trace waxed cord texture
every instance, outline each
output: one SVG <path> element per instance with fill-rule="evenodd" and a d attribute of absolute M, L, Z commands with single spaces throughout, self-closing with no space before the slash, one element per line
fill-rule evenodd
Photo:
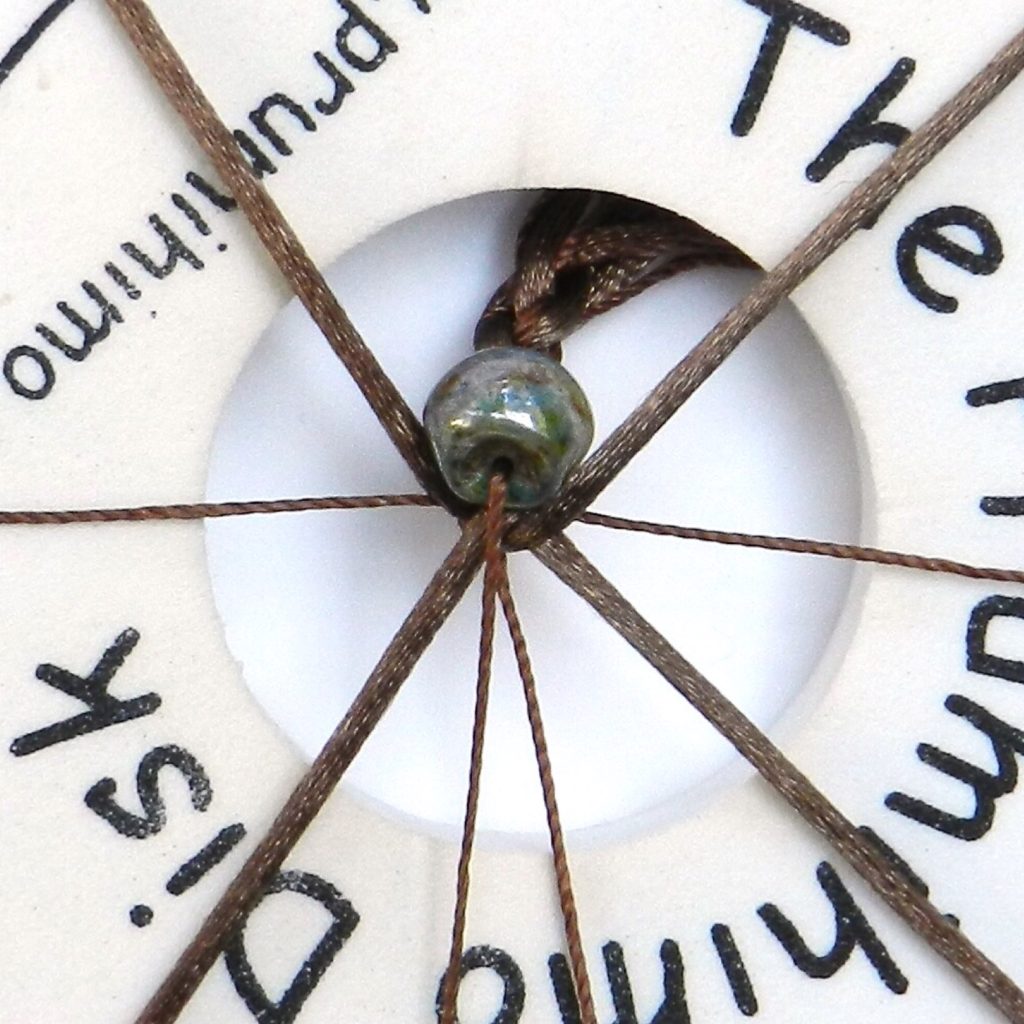
<path fill-rule="evenodd" d="M 722 732 L 811 827 L 820 832 L 875 891 L 1008 1020 L 1024 1024 L 1024 992 L 900 873 L 774 745 L 657 633 L 561 534 L 562 528 L 588 511 L 594 500 L 758 323 L 864 224 L 870 224 L 891 198 L 1016 78 L 1024 66 L 1024 34 L 1019 32 L 955 97 L 940 108 L 881 167 L 862 182 L 697 345 L 571 477 L 550 507 L 519 516 L 506 535 L 506 545 L 529 547 L 564 582 L 586 600 Z M 235 878 L 137 1019 L 138 1024 L 169 1024 L 174 1021 L 340 779 L 443 622 L 461 598 L 485 557 L 485 516 L 478 514 L 462 519 L 462 535 L 394 637 L 346 715 Z M 155 78 L 221 176 L 284 275 L 351 374 L 390 437 L 430 498 L 451 508 L 420 423 L 363 342 L 275 204 L 245 162 L 231 136 L 142 0 L 106 0 Z M 661 258 L 642 247 L 630 256 L 623 248 L 622 267 L 591 259 L 590 269 L 575 267 L 557 252 L 549 267 L 536 265 L 489 305 L 476 342 L 489 345 L 504 330 L 515 344 L 529 343 L 555 352 L 573 329 L 606 304 L 657 278 Z M 608 236 L 591 248 L 595 258 L 607 252 Z M 538 239 L 555 227 L 537 223 Z M 558 288 L 551 289 L 557 272 L 564 274 Z"/>

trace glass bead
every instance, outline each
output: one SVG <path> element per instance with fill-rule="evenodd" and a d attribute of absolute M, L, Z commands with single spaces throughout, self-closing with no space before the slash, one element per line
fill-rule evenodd
<path fill-rule="evenodd" d="M 557 361 L 537 351 L 515 347 L 497 347 L 480 350 L 451 369 L 436 386 L 425 404 L 424 421 L 441 472 L 454 493 L 467 502 L 478 505 L 486 502 L 490 479 L 496 470 L 504 472 L 507 479 L 507 505 L 511 508 L 534 508 L 553 498 L 570 471 L 580 462 L 592 443 L 594 426 L 590 405 L 578 383 Z"/>

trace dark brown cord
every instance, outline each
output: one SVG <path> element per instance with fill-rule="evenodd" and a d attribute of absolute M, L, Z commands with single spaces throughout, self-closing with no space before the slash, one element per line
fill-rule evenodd
<path fill-rule="evenodd" d="M 143 0 L 106 0 L 155 79 L 221 177 L 254 228 L 264 247 L 350 374 L 390 438 L 428 494 L 441 496 L 449 494 L 436 468 L 423 427 L 356 330 L 326 282 L 274 201 L 252 172 L 229 129 L 224 125 Z"/>
<path fill-rule="evenodd" d="M 427 495 L 413 494 L 308 497 L 304 498 L 235 502 L 155 505 L 110 508 L 64 510 L 0 511 L 0 525 L 65 525 L 84 523 L 179 521 L 324 510 L 349 510 L 394 507 L 434 507 L 438 503 Z"/>
<path fill-rule="evenodd" d="M 437 507 L 437 501 L 420 493 L 358 496 L 330 496 L 236 502 L 176 504 L 69 510 L 0 511 L 0 525 L 57 525 L 179 521 L 331 510 L 355 510 L 401 507 Z M 586 511 L 579 518 L 579 522 L 617 530 L 782 552 L 797 553 L 953 575 L 974 579 L 1024 584 L 1024 571 L 980 566 L 942 558 L 918 555 L 867 546 L 840 544 L 809 539 L 718 530 L 659 523 Z"/>
<path fill-rule="evenodd" d="M 801 772 L 765 734 L 666 641 L 563 534 L 535 548 L 534 555 L 596 611 L 735 747 L 802 819 L 825 838 L 900 917 L 1012 1023 L 1024 1024 L 1024 992 L 993 962 L 977 948 L 958 926 L 949 921 L 811 781 Z"/>
<path fill-rule="evenodd" d="M 501 344 L 537 348 L 560 359 L 562 342 L 588 320 L 615 307 L 662 280 L 698 266 L 716 265 L 752 268 L 756 265 L 733 245 L 686 218 L 647 203 L 607 193 L 567 189 L 547 192 L 532 208 L 518 235 L 515 270 L 491 298 L 478 324 L 475 341 L 476 348 Z"/>
<path fill-rule="evenodd" d="M 878 215 L 907 182 L 913 178 L 1018 76 L 1024 66 L 1024 31 L 1020 32 L 962 89 L 906 140 L 880 168 L 866 178 L 802 241 L 752 289 L 656 387 L 569 479 L 559 496 L 548 508 L 528 516 L 508 538 L 513 547 L 529 547 L 532 543 L 565 527 L 586 509 L 685 402 L 755 328 L 857 230 Z"/>
<path fill-rule="evenodd" d="M 456 895 L 449 959 L 443 982 L 440 1003 L 442 1024 L 457 1024 L 457 1001 L 461 972 L 470 881 L 470 870 L 478 812 L 488 703 L 493 656 L 496 597 L 504 569 L 501 545 L 507 489 L 505 478 L 496 474 L 490 482 L 487 505 L 484 514 L 484 560 L 485 564 L 477 677 L 468 787 L 457 876 Z"/>
<path fill-rule="evenodd" d="M 1023 32 L 950 103 L 945 106 L 859 187 L 681 362 L 578 472 L 550 511 L 526 518 L 519 531 L 519 544 L 533 543 L 577 517 L 754 327 L 861 225 L 871 217 L 1017 75 L 1024 61 Z M 174 1020 L 304 828 L 309 824 L 475 571 L 481 556 L 482 526 L 474 520 L 394 640 L 334 736 L 141 1017 L 142 1024 L 165 1024 Z M 249 170 L 231 137 L 140 0 L 106 0 L 250 219 L 267 248 L 346 366 L 418 479 L 430 495 L 444 495 L 422 428 L 355 331 L 286 222 Z M 1024 1022 L 1024 994 L 893 869 L 779 752 L 742 717 L 730 723 L 735 742 L 745 755 L 920 933 L 1012 1021 Z M 552 561 L 641 650 L 724 731 L 730 726 L 729 707 L 709 684 L 644 622 L 602 578 L 591 576 L 560 537 L 545 544 L 537 554 Z M 642 283 L 643 252 L 608 269 L 590 308 L 631 293 L 630 277 Z M 543 293 L 544 280 L 526 280 L 521 301 Z M 540 340 L 551 334 L 547 328 L 531 332 Z M 530 336 L 531 329 L 518 329 L 521 339 Z M 657 257 L 647 271 L 657 275 Z"/>
<path fill-rule="evenodd" d="M 591 985 L 580 932 L 579 919 L 556 794 L 554 779 L 541 713 L 535 678 L 527 648 L 525 636 L 512 595 L 507 572 L 503 568 L 499 581 L 498 593 L 511 638 L 522 683 L 542 789 L 553 859 L 557 892 L 562 915 L 570 967 L 580 1011 L 580 1024 L 597 1024 Z"/>
<path fill-rule="evenodd" d="M 619 530 L 775 551 L 808 554 L 836 559 L 900 567 L 942 574 L 949 574 L 973 579 L 1015 583 L 1024 583 L 1024 571 L 983 567 L 942 558 L 922 556 L 871 547 L 824 542 L 815 540 L 723 531 L 650 522 L 590 512 L 585 512 L 578 520 L 583 523 Z"/>
<path fill-rule="evenodd" d="M 173 1024 L 193 994 L 259 898 L 265 887 L 318 813 L 397 694 L 401 686 L 476 574 L 483 554 L 483 521 L 479 516 L 471 521 L 394 637 L 344 717 L 226 891 L 218 901 L 149 1002 L 136 1019 L 136 1024 Z"/>

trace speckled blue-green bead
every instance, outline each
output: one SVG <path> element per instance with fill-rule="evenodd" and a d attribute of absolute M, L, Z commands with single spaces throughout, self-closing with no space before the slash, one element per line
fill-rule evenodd
<path fill-rule="evenodd" d="M 544 354 L 524 348 L 497 347 L 480 350 L 450 370 L 432 391 L 425 408 L 424 421 L 440 470 L 453 492 L 468 503 L 482 504 L 486 501 L 490 479 L 498 467 L 507 477 L 507 506 L 514 508 L 535 508 L 555 495 L 569 472 L 583 459 L 593 439 L 593 418 L 590 406 L 579 384 L 559 363 Z"/>

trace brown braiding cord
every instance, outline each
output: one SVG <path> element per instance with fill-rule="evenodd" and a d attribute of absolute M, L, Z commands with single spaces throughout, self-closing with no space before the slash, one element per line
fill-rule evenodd
<path fill-rule="evenodd" d="M 254 175 L 233 138 L 171 44 L 143 0 L 106 0 L 153 76 L 231 192 L 281 272 L 356 383 L 388 435 L 425 490 L 436 497 L 448 494 L 434 463 L 422 425 L 365 344 L 276 204 Z"/>
<path fill-rule="evenodd" d="M 578 190 L 549 191 L 533 206 L 518 235 L 515 270 L 489 301 L 476 329 L 475 346 L 514 345 L 539 349 L 560 359 L 562 341 L 588 320 L 619 305 L 662 280 L 694 268 L 714 265 L 752 268 L 756 265 L 736 247 L 690 220 L 650 204 L 612 194 Z"/>
<path fill-rule="evenodd" d="M 1024 584 L 1024 571 L 978 566 L 942 558 L 924 556 L 871 547 L 825 542 L 809 539 L 741 533 L 650 522 L 592 512 L 586 512 L 578 518 L 580 522 L 618 530 L 774 551 L 808 554 L 836 559 L 898 567 L 975 579 Z"/>
<path fill-rule="evenodd" d="M 519 547 L 534 544 L 577 516 L 765 316 L 864 223 L 1014 79 L 1024 65 L 1024 36 L 1021 32 L 993 61 L 870 176 L 677 366 L 578 472 L 550 509 L 523 517 L 515 532 Z M 141 1024 L 173 1022 L 264 886 L 316 813 L 473 575 L 483 553 L 483 527 L 478 518 L 468 523 L 462 538 L 392 642 L 337 731 L 140 1019 Z M 447 503 L 421 427 L 354 330 L 276 207 L 251 173 L 227 128 L 220 122 L 141 0 L 107 0 L 161 85 L 221 174 L 285 275 L 348 368 L 391 437 L 428 493 Z M 481 345 L 499 340 L 512 310 L 511 338 L 554 350 L 572 327 L 654 282 L 675 259 L 684 265 L 686 253 L 673 254 L 657 227 L 635 224 L 617 235 L 600 210 L 582 210 L 568 233 L 591 266 L 574 266 L 568 251 L 548 250 L 557 283 L 538 262 L 512 290 L 511 305 L 497 298 L 490 326 L 480 332 Z M 734 741 L 793 805 L 980 991 L 1011 1020 L 1024 1023 L 1024 994 L 880 858 L 873 846 L 844 830 L 851 825 L 787 762 L 773 760 L 774 746 L 751 725 L 749 733 L 734 729 Z M 537 552 L 579 589 L 688 696 L 725 731 L 720 695 L 639 618 L 595 570 L 574 558 L 560 537 Z M 548 294 L 556 296 L 551 310 L 541 310 Z M 618 245 L 622 258 L 603 260 Z M 636 247 L 626 238 L 635 231 Z"/>
<path fill-rule="evenodd" d="M 1024 1024 L 1024 991 L 947 918 L 827 798 L 744 713 L 734 706 L 693 666 L 618 592 L 564 535 L 558 535 L 533 550 L 535 555 L 598 613 L 741 753 L 771 786 L 813 829 L 820 833 L 901 918 L 1012 1023 Z"/>
<path fill-rule="evenodd" d="M 424 494 L 394 494 L 390 495 L 333 496 L 212 503 L 174 504 L 91 509 L 0 511 L 0 525 L 62 526 L 76 524 L 183 521 L 315 511 L 373 509 L 399 507 L 438 508 L 438 502 Z M 952 560 L 878 548 L 806 539 L 735 532 L 657 523 L 586 511 L 577 521 L 613 529 L 735 546 L 804 554 L 999 582 L 1024 583 L 1024 571 L 982 566 Z"/>
<path fill-rule="evenodd" d="M 484 544 L 484 575 L 478 667 L 468 787 L 457 876 L 457 887 L 449 959 L 442 986 L 440 1002 L 441 1017 L 440 1024 L 457 1024 L 457 1001 L 461 972 L 470 881 L 470 868 L 478 814 L 484 743 L 493 653 L 496 599 L 500 579 L 504 570 L 501 546 L 507 486 L 503 477 L 497 473 L 491 478 L 485 511 Z"/>
<path fill-rule="evenodd" d="M 882 211 L 888 202 L 1017 77 L 1024 67 L 1024 31 L 1020 32 L 962 89 L 906 140 L 885 163 L 858 186 L 733 308 L 719 322 L 608 437 L 595 453 L 570 477 L 558 498 L 550 505 L 524 518 L 508 537 L 511 546 L 526 547 L 566 526 L 581 514 L 683 404 L 752 331 L 858 229 Z"/>
<path fill-rule="evenodd" d="M 469 522 L 462 535 L 394 637 L 344 717 L 251 854 L 139 1016 L 135 1024 L 173 1024 L 205 976 L 221 954 L 228 939 L 240 927 L 268 883 L 323 806 L 421 656 L 464 593 L 477 571 L 483 551 L 483 524 L 480 516 Z"/>
<path fill-rule="evenodd" d="M 580 1024 L 597 1024 L 591 986 L 580 932 L 579 919 L 556 795 L 554 779 L 541 713 L 536 683 L 523 630 L 512 595 L 507 572 L 503 564 L 498 593 L 512 642 L 522 683 L 542 789 L 554 865 L 556 885 L 563 920 L 569 963 L 580 1011 Z"/>
<path fill-rule="evenodd" d="M 136 522 L 181 521 L 312 511 L 373 509 L 395 507 L 436 507 L 437 501 L 425 495 L 411 494 L 393 495 L 331 496 L 235 502 L 153 505 L 113 508 L 62 510 L 0 511 L 0 525 L 58 525 Z"/>

